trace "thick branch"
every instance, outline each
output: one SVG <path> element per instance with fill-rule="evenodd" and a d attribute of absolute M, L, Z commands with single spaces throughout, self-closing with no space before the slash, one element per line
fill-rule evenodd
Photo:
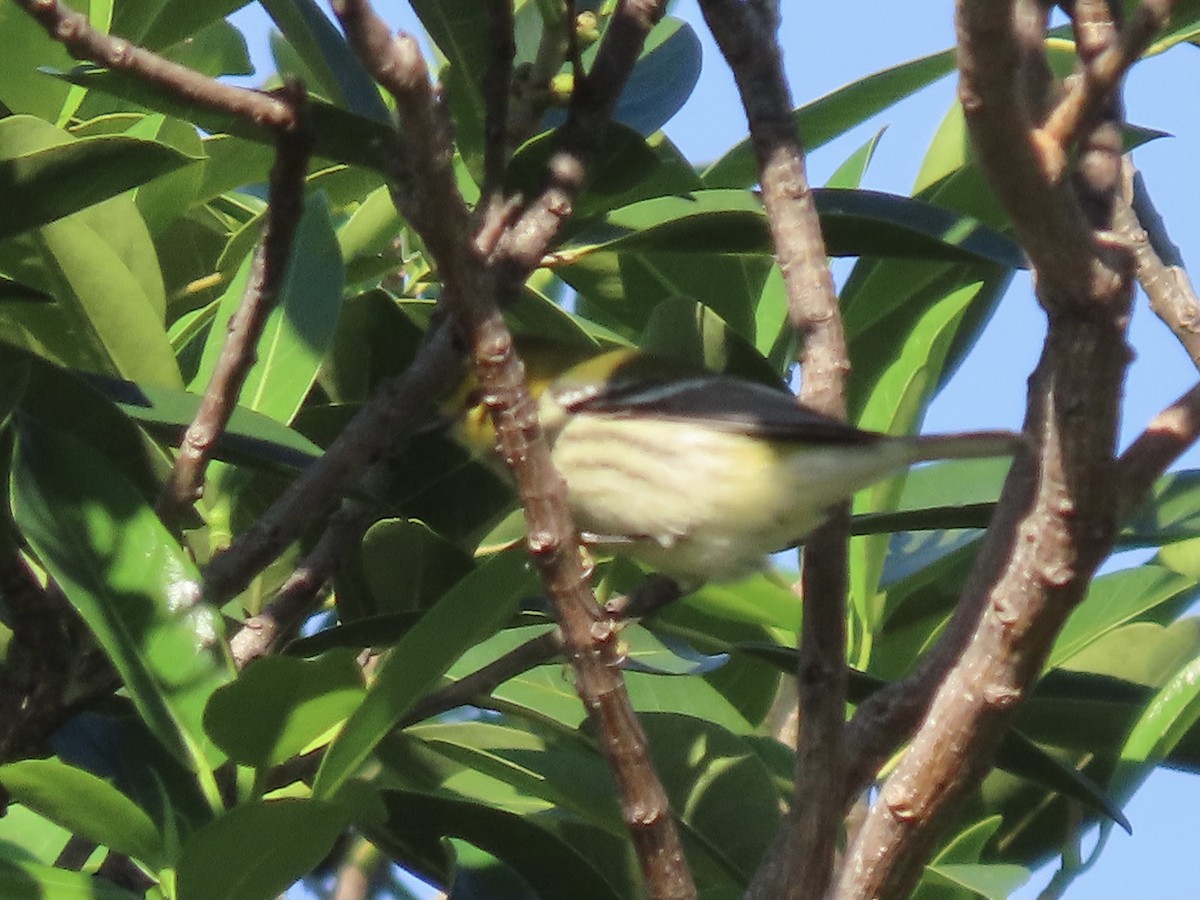
<path fill-rule="evenodd" d="M 1070 183 L 1060 177 L 1062 165 L 1046 156 L 1046 148 L 1036 140 L 1034 127 L 1046 98 L 1040 95 L 1041 81 L 1015 75 L 1045 70 L 1043 44 L 1047 11 L 1035 0 L 999 0 L 988 3 L 960 3 L 958 48 L 960 75 L 958 94 L 971 131 L 972 145 L 993 191 L 1012 220 L 1020 243 L 1029 255 L 1048 297 L 1064 299 L 1078 295 L 1074 290 L 1078 285 L 1107 278 L 1096 257 L 1093 238 Z"/>
<path fill-rule="evenodd" d="M 250 276 L 239 307 L 229 321 L 227 334 L 196 415 L 185 432 L 173 469 L 159 496 L 158 509 L 165 522 L 175 522 L 203 495 L 205 471 L 216 443 L 225 430 L 246 379 L 257 358 L 257 347 L 270 312 L 278 305 L 296 230 L 302 215 L 305 179 L 314 139 L 303 113 L 307 97 L 303 84 L 290 80 L 278 94 L 294 111 L 296 127 L 278 131 L 275 162 L 271 170 L 265 230 L 253 260 Z"/>
<path fill-rule="evenodd" d="M 1016 459 L 990 529 L 945 636 L 904 684 L 921 692 L 909 702 L 889 691 L 876 703 L 864 704 L 854 723 L 862 735 L 871 753 L 880 734 L 921 717 L 926 692 L 946 672 L 909 750 L 883 788 L 850 851 L 835 897 L 905 896 L 913 888 L 954 804 L 982 778 L 1014 707 L 1041 670 L 1058 630 L 1086 591 L 1094 570 L 1111 548 L 1118 514 L 1118 480 L 1113 454 L 1120 390 L 1129 353 L 1123 338 L 1130 297 L 1128 267 L 1119 247 L 1109 240 L 1119 164 L 1114 122 L 1090 121 L 1079 147 L 1079 173 L 1068 182 L 1072 194 L 1050 184 L 1043 168 L 1017 174 L 993 171 L 1028 157 L 1030 128 L 1018 73 L 1002 64 L 1018 57 L 1032 22 L 1045 26 L 1044 9 L 1031 1 L 959 0 L 961 91 L 977 153 L 1037 268 L 1039 297 L 1049 314 L 1049 330 L 1042 357 L 1030 383 L 1026 429 L 1037 449 Z M 1015 129 L 1001 142 L 999 123 Z M 1051 261 L 1063 262 L 1058 272 L 1043 269 Z M 1037 194 L 1045 201 L 1039 208 L 1028 203 Z M 861 755 L 851 766 L 860 775 Z"/>
<path fill-rule="evenodd" d="M 393 41 L 386 27 L 364 0 L 338 0 L 334 7 L 352 45 L 369 70 L 395 97 L 405 139 L 403 155 L 393 175 L 393 197 L 434 258 L 445 287 L 441 301 L 470 344 L 478 379 L 494 422 L 500 450 L 514 477 L 526 517 L 529 547 L 555 610 L 568 660 L 576 672 L 576 688 L 598 730 L 600 747 L 613 773 L 625 818 L 652 897 L 695 897 L 667 799 L 649 758 L 645 736 L 632 709 L 619 672 L 615 633 L 602 624 L 587 578 L 567 504 L 565 483 L 553 466 L 512 340 L 499 311 L 497 280 L 489 260 L 508 258 L 503 283 L 512 289 L 539 263 L 582 181 L 582 159 L 594 151 L 608 113 L 652 23 L 661 15 L 661 4 L 628 2 L 618 6 L 592 72 L 605 67 L 612 56 L 630 57 L 621 79 L 603 83 L 610 92 L 586 119 L 589 129 L 577 146 L 578 180 L 554 190 L 565 210 L 556 204 L 552 226 L 533 230 L 517 225 L 525 237 L 512 244 L 528 255 L 519 260 L 497 249 L 507 236 L 501 223 L 485 220 L 474 235 L 451 168 L 453 150 L 449 129 L 414 41 L 402 35 Z M 627 20 L 630 7 L 643 10 L 641 31 L 631 32 Z M 573 115 L 563 133 L 572 134 L 572 127 Z"/>
<path fill-rule="evenodd" d="M 792 114 L 792 103 L 775 34 L 778 24 L 770 5 L 718 0 L 702 0 L 701 8 L 738 85 L 758 163 L 763 202 L 788 295 L 790 321 L 801 339 L 802 401 L 829 416 L 846 418 L 844 386 L 849 364 L 839 308 L 805 166 L 803 146 Z M 804 613 L 797 674 L 801 728 L 798 736 L 795 792 L 789 824 L 791 838 L 775 842 L 748 893 L 749 897 L 820 897 L 830 882 L 843 811 L 841 777 L 846 696 L 845 653 L 846 577 L 849 512 L 845 506 L 806 541 L 801 576 Z"/>

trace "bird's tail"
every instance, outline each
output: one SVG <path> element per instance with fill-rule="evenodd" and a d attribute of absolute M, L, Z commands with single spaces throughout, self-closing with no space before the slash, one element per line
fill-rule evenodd
<path fill-rule="evenodd" d="M 922 435 L 915 438 L 916 462 L 946 459 L 977 458 L 1012 456 L 1021 448 L 1028 445 L 1028 440 L 1024 434 L 1006 431 L 981 431 L 939 435 Z"/>

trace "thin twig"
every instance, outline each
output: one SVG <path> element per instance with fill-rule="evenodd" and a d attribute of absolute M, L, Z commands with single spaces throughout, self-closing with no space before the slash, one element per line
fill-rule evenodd
<path fill-rule="evenodd" d="M 224 84 L 121 39 L 101 33 L 92 27 L 85 16 L 72 10 L 58 0 L 14 0 L 43 26 L 51 37 L 62 44 L 75 59 L 85 59 L 118 71 L 123 71 L 171 93 L 184 102 L 211 110 L 226 113 L 271 129 L 287 131 L 296 127 L 296 111 L 290 103 L 267 94 Z"/>
<path fill-rule="evenodd" d="M 1200 385 L 1196 385 L 1156 416 L 1141 435 L 1124 451 L 1119 460 L 1122 508 L 1129 512 L 1146 499 L 1155 482 L 1179 456 L 1195 443 L 1200 433 Z"/>
<path fill-rule="evenodd" d="M 513 61 L 515 56 L 514 20 L 512 0 L 487 0 L 490 57 L 481 88 L 485 106 L 484 139 L 484 175 L 481 190 L 480 208 L 486 208 L 497 196 L 502 186 L 509 155 L 509 102 L 512 90 Z"/>
<path fill-rule="evenodd" d="M 573 203 L 583 185 L 587 165 L 599 148 L 602 135 L 621 91 L 641 52 L 647 34 L 662 17 L 666 6 L 665 0 L 623 0 L 613 12 L 602 41 L 587 77 L 576 81 L 566 122 L 556 135 L 556 149 L 548 163 L 546 183 L 538 197 L 531 202 L 500 244 L 496 256 L 501 265 L 500 276 L 502 285 L 517 285 L 542 261 L 573 209 Z"/>
<path fill-rule="evenodd" d="M 257 358 L 257 347 L 269 315 L 278 304 L 298 224 L 302 216 L 305 178 L 314 138 L 305 116 L 306 92 L 303 83 L 290 79 L 276 95 L 294 111 L 295 127 L 277 132 L 276 155 L 269 182 L 269 199 L 263 236 L 255 251 L 250 276 L 238 308 L 228 322 L 227 333 L 199 408 L 184 434 L 174 466 L 158 497 L 158 512 L 165 522 L 174 523 L 203 495 L 205 472 L 213 450 L 235 409 L 242 388 Z"/>
<path fill-rule="evenodd" d="M 776 35 L 778 22 L 771 6 L 722 0 L 700 0 L 704 16 L 736 79 L 758 161 L 763 202 L 789 299 L 789 319 L 801 340 L 802 402 L 830 416 L 845 419 L 845 383 L 849 362 L 836 294 L 806 173 L 803 146 L 796 126 Z M 789 824 L 791 839 L 776 843 L 746 896 L 821 897 L 830 882 L 843 811 L 841 776 L 846 700 L 845 633 L 849 508 L 844 506 L 806 541 L 800 581 L 804 612 L 797 675 L 801 728 L 798 736 L 795 791 Z M 776 853 L 783 853 L 788 864 L 777 866 Z"/>
<path fill-rule="evenodd" d="M 563 650 L 562 632 L 556 628 L 529 639 L 478 670 L 428 694 L 409 711 L 397 727 L 403 728 L 459 707 L 476 703 L 488 697 L 504 682 L 551 660 Z"/>
<path fill-rule="evenodd" d="M 258 613 L 247 618 L 229 640 L 231 656 L 237 668 L 241 670 L 255 660 L 272 653 L 294 633 L 317 605 L 324 587 L 345 555 L 348 540 L 355 531 L 361 538 L 361 530 L 346 528 L 336 514 L 317 543 L 296 567 L 268 604 Z"/>
<path fill-rule="evenodd" d="M 398 451 L 431 414 L 430 404 L 460 378 L 461 360 L 446 328 L 440 325 L 430 333 L 408 370 L 385 381 L 318 459 L 304 470 L 262 515 L 204 568 L 205 596 L 210 602 L 221 603 L 240 593 L 256 575 L 279 556 L 313 521 L 329 513 L 369 465 Z"/>
<path fill-rule="evenodd" d="M 1123 166 L 1123 190 L 1117 206 L 1114 224 L 1122 236 L 1130 242 L 1134 256 L 1136 277 L 1148 298 L 1150 307 L 1178 339 L 1196 366 L 1200 369 L 1200 301 L 1185 269 L 1178 249 L 1171 240 L 1140 175 L 1134 168 L 1131 160 L 1126 156 Z"/>
<path fill-rule="evenodd" d="M 236 666 L 241 669 L 253 661 L 276 651 L 293 636 L 322 599 L 324 589 L 339 568 L 360 546 L 365 532 L 383 515 L 379 504 L 348 497 L 330 518 L 322 534 L 270 601 L 259 613 L 246 619 L 230 639 L 230 651 Z M 355 483 L 355 493 L 364 496 L 382 496 L 393 479 L 392 466 L 398 459 L 402 441 L 396 441 L 390 449 L 389 457 L 371 466 Z"/>
<path fill-rule="evenodd" d="M 1071 82 L 1069 89 L 1052 111 L 1036 137 L 1057 148 L 1056 158 L 1059 173 L 1065 168 L 1068 150 L 1079 136 L 1083 127 L 1111 97 L 1126 73 L 1148 48 L 1157 34 L 1169 21 L 1174 0 L 1144 0 L 1114 40 L 1105 40 L 1103 50 L 1091 56 L 1081 54 L 1083 62 L 1081 75 Z M 1087 41 L 1086 37 L 1080 41 L 1081 49 Z"/>

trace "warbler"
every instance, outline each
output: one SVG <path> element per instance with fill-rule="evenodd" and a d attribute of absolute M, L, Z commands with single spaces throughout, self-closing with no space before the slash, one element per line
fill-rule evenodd
<path fill-rule="evenodd" d="M 689 587 L 743 577 L 761 568 L 771 553 L 797 545 L 826 518 L 831 508 L 861 489 L 916 462 L 938 459 L 1012 455 L 1022 438 L 1003 431 L 927 436 L 891 436 L 861 430 L 800 405 L 788 391 L 731 376 L 695 370 L 630 349 L 608 351 L 562 371 L 562 354 L 535 350 L 524 356 L 542 427 L 551 448 L 553 461 L 565 479 L 572 513 L 584 543 L 599 551 L 630 556 Z M 459 438 L 478 450 L 495 444 L 487 409 L 477 402 L 459 422 Z M 464 393 L 470 406 L 479 396 Z"/>

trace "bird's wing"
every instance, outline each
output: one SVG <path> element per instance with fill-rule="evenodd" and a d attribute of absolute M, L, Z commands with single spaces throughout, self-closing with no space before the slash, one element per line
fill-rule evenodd
<path fill-rule="evenodd" d="M 878 439 L 878 435 L 860 430 L 801 405 L 786 391 L 736 377 L 678 369 L 644 357 L 632 357 L 614 368 L 605 378 L 595 377 L 596 373 L 586 373 L 587 377 L 573 378 L 570 373 L 550 387 L 555 399 L 566 411 L 628 418 L 643 416 L 680 421 L 702 421 L 709 427 L 778 439 L 840 444 L 864 444 Z"/>

